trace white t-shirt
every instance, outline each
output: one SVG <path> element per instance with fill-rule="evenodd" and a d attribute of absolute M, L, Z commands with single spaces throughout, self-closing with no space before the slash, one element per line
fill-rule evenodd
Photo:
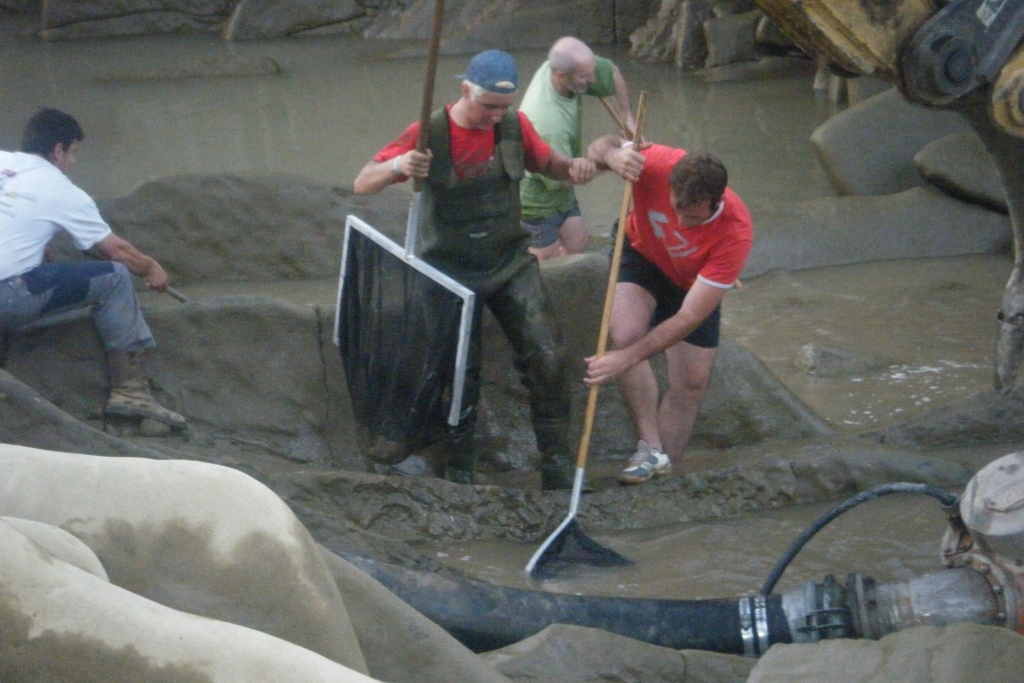
<path fill-rule="evenodd" d="M 83 191 L 72 183 L 60 170 L 43 158 L 32 154 L 0 151 L 0 280 L 25 273 L 42 263 L 46 246 L 59 229 L 66 231 L 80 250 L 87 250 L 112 233 L 111 229 L 101 217 L 94 201 Z"/>

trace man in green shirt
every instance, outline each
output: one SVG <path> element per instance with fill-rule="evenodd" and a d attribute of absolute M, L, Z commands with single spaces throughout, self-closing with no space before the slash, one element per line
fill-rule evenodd
<path fill-rule="evenodd" d="M 555 150 L 572 158 L 581 157 L 583 150 L 581 136 L 583 95 L 602 97 L 614 96 L 616 108 L 631 134 L 634 126 L 627 86 L 618 68 L 609 60 L 596 56 L 586 44 L 574 37 L 562 37 L 549 49 L 548 58 L 536 71 L 525 93 L 519 109 L 526 114 L 542 138 Z M 521 184 L 522 223 L 532 234 L 530 251 L 542 260 L 581 252 L 587 245 L 589 238 L 572 185 L 539 174 L 527 172 Z"/>

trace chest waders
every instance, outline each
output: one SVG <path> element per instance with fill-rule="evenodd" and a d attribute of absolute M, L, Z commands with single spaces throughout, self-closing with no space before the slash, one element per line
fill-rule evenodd
<path fill-rule="evenodd" d="M 525 173 L 525 158 L 517 114 L 510 110 L 496 127 L 495 153 L 486 172 L 473 178 L 457 178 L 451 161 L 448 113 L 442 108 L 431 116 L 428 144 L 434 156 L 424 191 L 420 230 L 422 258 L 474 291 L 477 296 L 468 354 L 462 413 L 459 424 L 451 428 L 451 449 L 446 468 L 446 479 L 461 483 L 472 483 L 475 463 L 473 440 L 476 425 L 482 362 L 482 308 L 485 303 L 495 316 L 512 347 L 514 362 L 530 395 L 531 418 L 541 457 L 542 488 L 569 488 L 572 484 L 572 466 L 568 444 L 570 396 L 559 344 L 549 324 L 548 300 L 542 288 L 537 259 L 527 251 L 531 234 L 520 225 L 519 183 Z"/>

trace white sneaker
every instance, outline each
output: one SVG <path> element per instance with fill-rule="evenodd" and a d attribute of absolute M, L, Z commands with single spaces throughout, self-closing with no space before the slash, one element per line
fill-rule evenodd
<path fill-rule="evenodd" d="M 628 466 L 618 475 L 618 481 L 623 484 L 638 484 L 643 483 L 655 477 L 669 473 L 671 469 L 671 464 L 667 455 L 651 447 L 645 440 L 640 440 L 637 445 L 637 450 L 630 460 Z"/>

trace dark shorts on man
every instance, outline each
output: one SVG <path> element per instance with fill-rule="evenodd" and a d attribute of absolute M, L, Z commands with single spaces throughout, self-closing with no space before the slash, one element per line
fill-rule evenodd
<path fill-rule="evenodd" d="M 672 281 L 654 264 L 632 247 L 627 238 L 623 244 L 623 248 L 618 277 L 620 283 L 632 283 L 640 286 L 652 295 L 656 303 L 650 325 L 654 327 L 663 322 L 679 311 L 687 292 Z M 717 348 L 719 344 L 721 308 L 720 304 L 712 312 L 684 341 L 695 346 L 703 348 Z"/>
<path fill-rule="evenodd" d="M 581 212 L 577 202 L 568 211 L 552 214 L 528 221 L 524 220 L 521 222 L 523 227 L 531 232 L 531 246 L 538 249 L 547 247 L 555 243 L 559 239 L 561 226 L 570 218 L 580 216 Z"/>

